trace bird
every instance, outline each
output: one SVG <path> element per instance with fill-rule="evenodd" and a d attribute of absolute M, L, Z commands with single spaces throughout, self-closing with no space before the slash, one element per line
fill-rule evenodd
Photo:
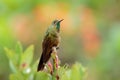
<path fill-rule="evenodd" d="M 47 30 L 44 38 L 42 44 L 42 54 L 40 59 L 39 62 L 38 66 L 37 71 L 42 71 L 43 70 L 45 65 L 49 60 L 51 56 L 53 46 L 54 47 L 57 49 L 59 48 L 60 40 L 60 23 L 65 19 L 60 19 L 62 20 L 56 20 L 52 21 L 51 25 L 49 26 Z"/>

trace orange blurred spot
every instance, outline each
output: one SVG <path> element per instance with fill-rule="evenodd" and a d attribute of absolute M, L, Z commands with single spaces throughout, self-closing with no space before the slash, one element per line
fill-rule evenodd
<path fill-rule="evenodd" d="M 81 26 L 81 32 L 83 43 L 84 51 L 88 54 L 86 55 L 93 57 L 94 55 L 95 57 L 98 52 L 100 47 L 100 37 L 98 31 L 96 27 L 96 25 L 92 11 L 90 8 L 84 8 L 83 11 L 81 20 L 81 24 L 82 28 Z"/>
<path fill-rule="evenodd" d="M 31 27 L 32 24 L 30 22 L 29 17 L 28 17 L 24 15 L 17 15 L 14 19 L 13 24 L 15 36 L 18 40 L 25 44 L 29 44 L 35 41 L 36 39 L 36 37 Z"/>

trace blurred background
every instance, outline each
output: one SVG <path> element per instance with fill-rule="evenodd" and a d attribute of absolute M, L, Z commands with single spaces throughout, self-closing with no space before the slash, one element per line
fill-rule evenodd
<path fill-rule="evenodd" d="M 45 32 L 48 27 L 54 19 L 64 19 L 64 20 L 61 24 L 61 41 L 59 53 L 59 57 L 61 61 L 61 65 L 67 63 L 70 65 L 76 62 L 76 61 L 81 63 L 82 65 L 86 67 L 88 71 L 88 75 L 87 80 L 119 80 L 120 78 L 120 0 L 58 0 L 51 0 L 53 1 L 47 0 L 0 0 L 0 79 L 3 80 L 8 80 L 8 77 L 10 73 L 9 65 L 8 64 L 8 60 L 5 54 L 4 47 L 7 47 L 13 50 L 18 40 L 22 43 L 24 49 L 30 45 L 30 44 L 34 44 L 35 48 L 34 53 L 34 61 L 38 59 L 39 59 L 41 52 L 41 46 L 42 40 L 45 34 Z"/>

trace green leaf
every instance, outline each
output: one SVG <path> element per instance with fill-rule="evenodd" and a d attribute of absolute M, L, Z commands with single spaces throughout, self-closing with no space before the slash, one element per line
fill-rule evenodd
<path fill-rule="evenodd" d="M 20 73 L 16 73 L 18 74 L 11 74 L 10 76 L 10 80 L 26 80 L 24 79 L 25 77 Z"/>
<path fill-rule="evenodd" d="M 70 80 L 71 72 L 71 70 L 67 70 L 63 76 L 62 75 L 61 80 Z"/>
<path fill-rule="evenodd" d="M 61 75 L 61 80 L 83 80 L 85 76 L 85 69 L 80 65 L 82 64 L 77 63 L 73 65 L 71 69 L 66 70 L 64 74 L 63 75 L 62 77 Z"/>
<path fill-rule="evenodd" d="M 19 65 L 19 58 L 20 56 L 14 52 L 14 51 L 7 48 L 5 48 L 6 56 L 8 57 L 9 61 L 11 61 L 15 67 L 18 67 Z"/>
<path fill-rule="evenodd" d="M 17 71 L 17 70 L 15 66 L 11 60 L 9 60 L 9 64 L 10 68 L 12 71 L 12 72 L 16 73 Z"/>
<path fill-rule="evenodd" d="M 31 46 L 29 46 L 25 52 L 21 55 L 21 68 L 27 68 L 31 63 L 33 59 L 33 52 L 34 48 L 32 44 Z"/>
<path fill-rule="evenodd" d="M 15 48 L 15 52 L 19 54 L 22 54 L 23 53 L 23 49 L 21 43 L 19 42 L 18 41 Z"/>
<path fill-rule="evenodd" d="M 38 67 L 39 60 L 37 60 L 32 66 L 32 71 L 36 72 L 37 70 L 37 65 Z"/>
<path fill-rule="evenodd" d="M 35 75 L 35 76 L 34 80 L 50 80 L 51 79 L 51 75 L 41 71 L 39 73 L 38 71 Z"/>
<path fill-rule="evenodd" d="M 68 66 L 69 65 L 64 65 L 64 66 L 59 68 L 57 72 L 60 78 L 64 75 L 66 70 L 67 70 Z"/>
<path fill-rule="evenodd" d="M 85 69 L 80 65 L 82 64 L 77 63 L 76 64 L 72 66 L 71 73 L 71 80 L 83 80 L 83 76 L 85 76 L 83 74 L 85 73 Z"/>

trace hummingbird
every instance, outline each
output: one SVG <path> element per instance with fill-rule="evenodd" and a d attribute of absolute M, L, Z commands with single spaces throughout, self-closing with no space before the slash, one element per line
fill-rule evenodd
<path fill-rule="evenodd" d="M 60 24 L 62 20 L 63 22 L 63 19 L 59 20 L 54 20 L 50 26 L 49 26 L 47 30 L 44 38 L 42 44 L 42 53 L 38 66 L 37 71 L 39 71 L 43 70 L 46 63 L 47 63 L 51 56 L 53 46 L 54 47 L 57 49 L 59 48 L 60 38 L 60 34 L 59 36 L 60 30 Z"/>

